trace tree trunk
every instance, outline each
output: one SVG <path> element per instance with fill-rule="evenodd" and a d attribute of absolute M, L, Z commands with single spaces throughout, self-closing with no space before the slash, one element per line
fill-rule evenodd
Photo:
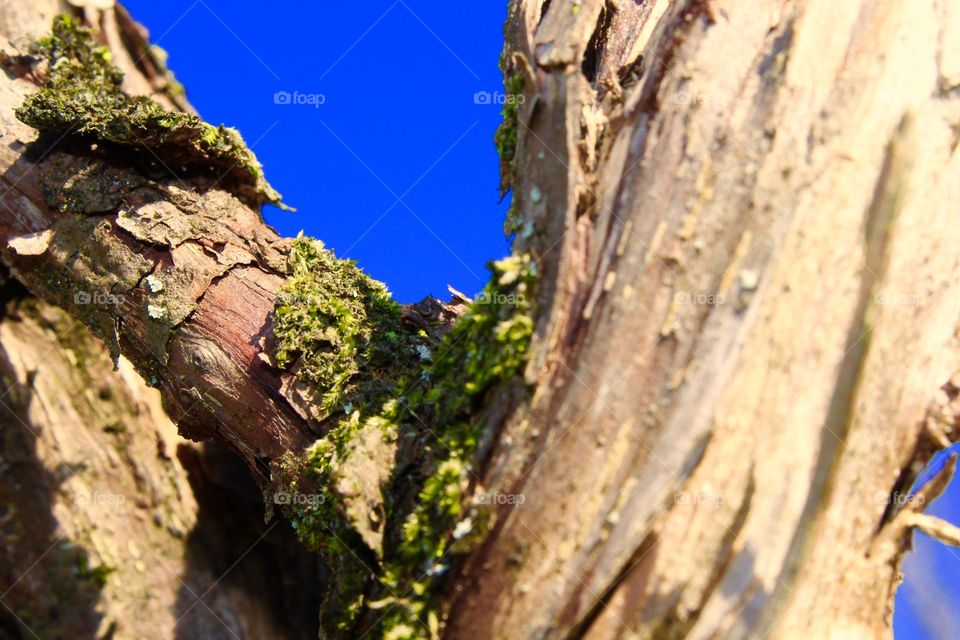
<path fill-rule="evenodd" d="M 325 398 L 366 390 L 367 360 L 351 369 L 347 388 L 311 372 L 311 346 L 298 344 L 284 365 L 284 321 L 315 301 L 290 300 L 283 282 L 309 283 L 320 299 L 347 286 L 361 292 L 371 316 L 360 330 L 375 350 L 385 334 L 373 313 L 378 293 L 346 270 L 343 281 L 322 279 L 338 265 L 277 237 L 257 216 L 258 204 L 275 196 L 263 182 L 223 171 L 222 183 L 196 167 L 221 161 L 222 140 L 204 147 L 194 136 L 201 125 L 177 120 L 176 135 L 160 134 L 139 120 L 130 125 L 160 161 L 194 166 L 174 177 L 149 165 L 133 140 L 80 107 L 64 116 L 37 108 L 25 118 L 48 134 L 28 149 L 7 143 L 0 151 L 5 211 L 0 227 L 2 261 L 37 295 L 68 308 L 160 387 L 166 408 L 186 435 L 216 439 L 241 454 L 266 489 L 288 480 L 289 455 L 316 464 L 318 445 L 336 450 L 321 477 L 337 496 L 338 538 L 321 543 L 332 565 L 357 560 L 371 571 L 359 585 L 338 584 L 356 606 L 339 633 L 377 630 L 396 638 L 438 634 L 453 638 L 888 637 L 898 568 L 913 526 L 932 526 L 901 500 L 932 451 L 960 435 L 960 233 L 955 214 L 960 203 L 960 56 L 960 2 L 794 2 L 515 0 L 510 4 L 503 68 L 514 102 L 498 135 L 506 186 L 512 187 L 516 261 L 532 258 L 529 308 L 484 313 L 478 302 L 440 343 L 453 310 L 433 303 L 405 310 L 403 325 L 430 328 L 419 347 L 434 349 L 431 389 L 445 390 L 453 363 L 488 362 L 481 338 L 522 329 L 527 312 L 536 320 L 531 343 L 516 341 L 526 367 L 520 382 L 513 359 L 468 375 L 463 403 L 428 411 L 409 376 L 416 359 L 398 358 L 399 409 L 378 410 L 385 396 L 366 396 L 355 429 L 335 420 Z M 51 105 L 49 73 L 29 59 L 9 58 L 10 77 L 0 82 L 0 116 L 6 137 L 30 143 L 36 135 L 12 113 L 40 82 Z M 432 499 L 440 471 L 454 475 L 455 505 Z M 498 271 L 493 286 L 527 286 L 516 265 Z M 76 297 L 81 290 L 118 296 L 92 307 Z M 464 422 L 486 427 L 462 435 Z M 943 479 L 920 496 L 932 499 Z"/>
<path fill-rule="evenodd" d="M 1 637 L 6 639 L 83 640 L 112 637 L 150 640 L 203 638 L 229 640 L 239 637 L 308 640 L 316 637 L 316 610 L 322 593 L 318 565 L 296 541 L 294 534 L 277 522 L 263 523 L 261 497 L 241 462 L 222 449 L 183 441 L 161 409 L 158 391 L 148 388 L 125 359 L 115 373 L 105 347 L 63 311 L 19 294 L 6 304 L 0 326 L 0 531 Z M 225 575 L 225 569 L 242 557 L 244 562 Z"/>

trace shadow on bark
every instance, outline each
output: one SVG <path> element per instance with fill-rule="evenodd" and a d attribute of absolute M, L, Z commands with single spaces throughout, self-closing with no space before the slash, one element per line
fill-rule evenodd
<path fill-rule="evenodd" d="M 201 448 L 180 446 L 177 454 L 187 473 L 198 504 L 198 522 L 186 540 L 185 576 L 177 601 L 177 640 L 193 640 L 200 637 L 215 640 L 274 638 L 281 640 L 314 640 L 318 634 L 318 613 L 322 596 L 322 565 L 317 556 L 308 553 L 297 539 L 288 522 L 275 518 L 264 524 L 262 495 L 241 459 L 225 448 L 207 443 Z"/>
<path fill-rule="evenodd" d="M 108 567 L 92 567 L 90 557 L 85 549 L 58 533 L 58 522 L 52 510 L 61 484 L 80 469 L 62 464 L 51 473 L 38 457 L 36 427 L 30 426 L 28 414 L 31 398 L 29 385 L 18 384 L 4 356 L 0 362 L 0 521 L 0 638 L 18 640 L 39 637 L 45 640 L 111 638 L 112 630 L 101 636 L 96 635 L 102 618 L 96 607 L 109 572 Z"/>

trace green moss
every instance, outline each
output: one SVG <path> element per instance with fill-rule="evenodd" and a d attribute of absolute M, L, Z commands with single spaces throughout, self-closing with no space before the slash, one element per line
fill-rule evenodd
<path fill-rule="evenodd" d="M 333 475 L 349 453 L 347 448 L 360 429 L 360 411 L 355 411 L 348 417 L 343 419 L 323 438 L 314 443 L 302 456 L 288 454 L 281 463 L 282 468 L 280 475 L 285 478 L 282 491 L 291 495 L 310 496 L 308 500 L 291 500 L 290 516 L 293 527 L 297 532 L 302 542 L 312 550 L 323 552 L 329 556 L 359 548 L 363 546 L 350 526 L 343 512 L 339 495 L 333 488 Z"/>
<path fill-rule="evenodd" d="M 524 79 L 522 75 L 513 75 L 506 78 L 505 85 L 506 94 L 501 114 L 503 120 L 496 134 L 495 140 L 501 159 L 508 162 L 512 161 L 515 154 L 517 142 L 517 120 L 520 101 L 524 86 Z"/>
<path fill-rule="evenodd" d="M 516 198 L 512 199 L 503 223 L 503 234 L 509 238 L 523 229 L 522 220 L 518 212 L 519 208 L 518 203 Z"/>
<path fill-rule="evenodd" d="M 339 633 L 351 628 L 364 605 L 363 593 L 373 575 L 368 568 L 377 564 L 377 552 L 364 543 L 356 522 L 349 517 L 337 480 L 337 472 L 350 456 L 369 454 L 352 450 L 362 429 L 372 430 L 384 439 L 396 438 L 397 403 L 391 400 L 397 381 L 416 375 L 420 366 L 419 350 L 426 345 L 423 335 L 401 321 L 401 310 L 384 285 L 368 277 L 350 261 L 338 259 L 318 241 L 301 235 L 294 241 L 287 261 L 290 275 L 278 295 L 274 312 L 274 356 L 278 366 L 293 373 L 315 420 L 330 425 L 328 432 L 302 455 L 288 455 L 281 463 L 277 480 L 282 492 L 294 497 L 285 511 L 303 544 L 322 553 L 338 578 L 324 605 L 325 629 Z"/>
<path fill-rule="evenodd" d="M 174 73 L 168 66 L 168 54 L 166 50 L 159 46 L 154 44 L 148 44 L 140 54 L 142 56 L 148 57 L 153 63 L 159 76 L 163 78 L 164 82 L 162 89 L 167 97 L 171 99 L 175 104 L 179 104 L 184 101 L 186 94 L 185 88 L 176 78 Z"/>
<path fill-rule="evenodd" d="M 495 134 L 495 143 L 500 157 L 501 183 L 501 197 L 505 196 L 512 186 L 514 170 L 513 163 L 515 157 L 518 140 L 518 131 L 519 123 L 518 118 L 519 106 L 523 98 L 524 79 L 523 75 L 508 75 L 505 80 L 505 98 L 502 113 L 503 119 Z"/>
<path fill-rule="evenodd" d="M 330 430 L 304 454 L 284 459 L 277 477 L 286 492 L 316 497 L 284 508 L 302 541 L 322 552 L 336 575 L 322 615 L 323 629 L 334 638 L 349 634 L 368 610 L 381 609 L 373 617 L 377 633 L 392 639 L 427 637 L 442 619 L 437 596 L 441 578 L 454 557 L 450 552 L 464 552 L 485 533 L 488 513 L 469 503 L 474 458 L 488 431 L 483 409 L 503 384 L 520 379 L 533 329 L 531 296 L 536 277 L 535 264 L 526 256 L 516 256 L 492 264 L 493 278 L 480 296 L 426 360 L 416 351 L 425 345 L 424 337 L 399 322 L 399 310 L 382 285 L 369 279 L 351 263 L 337 259 L 317 241 L 299 237 L 290 254 L 290 276 L 278 298 L 274 317 L 278 365 L 294 372 L 328 413 L 346 409 Z M 372 433 L 397 444 L 392 476 L 385 476 L 381 490 L 385 511 L 383 554 L 365 544 L 343 502 L 342 471 L 354 456 L 368 455 L 369 446 L 357 443 Z"/>
<path fill-rule="evenodd" d="M 336 578 L 324 599 L 321 613 L 326 630 L 341 636 L 351 629 L 362 612 L 365 601 L 363 595 L 372 577 L 371 568 L 376 564 L 344 512 L 340 497 L 334 489 L 333 475 L 346 452 L 346 445 L 356 429 L 359 412 L 355 413 L 322 439 L 317 441 L 303 456 L 288 454 L 281 463 L 282 491 L 291 498 L 284 510 L 300 540 L 311 550 L 320 552 Z"/>
<path fill-rule="evenodd" d="M 328 414 L 347 406 L 367 405 L 391 390 L 394 384 L 417 360 L 415 356 L 421 338 L 401 321 L 401 310 L 384 285 L 366 275 L 351 261 L 338 259 L 318 241 L 301 235 L 294 241 L 288 260 L 290 276 L 278 295 L 274 315 L 275 357 L 279 367 L 293 370 L 300 381 L 309 385 L 312 391 L 312 401 Z"/>
<path fill-rule="evenodd" d="M 373 575 L 368 567 L 377 566 L 376 552 L 365 544 L 343 501 L 342 492 L 337 486 L 338 472 L 352 454 L 361 429 L 372 430 L 384 439 L 396 438 L 397 403 L 391 399 L 397 381 L 416 375 L 420 366 L 419 350 L 426 344 L 423 335 L 402 322 L 400 306 L 392 299 L 385 286 L 363 273 L 352 261 L 339 259 L 320 242 L 300 235 L 293 243 L 288 258 L 289 277 L 278 294 L 274 312 L 274 357 L 278 366 L 292 373 L 315 420 L 333 427 L 302 455 L 289 454 L 280 465 L 278 484 L 292 499 L 284 509 L 301 541 L 309 548 L 321 552 L 338 578 L 324 602 L 324 625 L 330 632 L 345 633 L 364 609 L 364 591 Z"/>
<path fill-rule="evenodd" d="M 112 63 L 108 49 L 96 45 L 91 32 L 70 16 L 62 15 L 54 19 L 52 35 L 37 42 L 35 54 L 47 62 L 47 79 L 38 92 L 27 97 L 15 115 L 25 124 L 55 136 L 78 136 L 122 146 L 136 152 L 146 147 L 152 157 L 172 171 L 205 174 L 232 189 L 239 196 L 254 204 L 272 203 L 280 204 L 280 195 L 263 179 L 259 164 L 236 129 L 210 126 L 194 114 L 169 111 L 147 97 L 130 97 L 121 90 L 123 75 Z"/>
<path fill-rule="evenodd" d="M 429 637 L 426 630 L 435 628 L 440 614 L 436 597 L 440 579 L 452 561 L 453 543 L 458 541 L 457 552 L 467 552 L 470 546 L 462 540 L 485 528 L 488 514 L 467 504 L 475 455 L 486 430 L 482 408 L 500 386 L 522 375 L 534 326 L 532 315 L 532 289 L 537 279 L 536 265 L 528 256 L 514 256 L 492 264 L 493 278 L 470 309 L 456 324 L 438 348 L 436 361 L 425 371 L 430 383 L 424 391 L 412 391 L 404 397 L 406 410 L 411 414 L 430 412 L 438 429 L 431 430 L 422 447 L 429 462 L 424 466 L 425 479 L 413 510 L 403 518 L 402 533 L 394 555 L 387 560 L 381 581 L 388 594 L 411 594 L 400 600 L 388 595 L 384 602 L 392 604 L 382 621 L 385 637 L 399 639 Z M 461 540 L 454 541 L 454 530 L 462 526 Z"/>
<path fill-rule="evenodd" d="M 116 571 L 113 567 L 103 564 L 93 567 L 90 566 L 88 557 L 86 553 L 82 553 L 77 555 L 77 560 L 74 566 L 74 572 L 77 577 L 82 580 L 89 580 L 102 589 L 106 584 L 110 575 Z"/>

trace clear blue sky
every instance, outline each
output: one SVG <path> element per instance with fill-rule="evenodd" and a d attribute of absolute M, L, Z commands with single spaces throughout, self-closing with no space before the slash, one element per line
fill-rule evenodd
<path fill-rule="evenodd" d="M 170 65 L 187 88 L 189 98 L 206 120 L 238 127 L 261 161 L 270 181 L 299 212 L 292 214 L 268 207 L 265 219 L 286 236 L 303 229 L 387 284 L 401 302 L 416 301 L 429 294 L 445 298 L 447 284 L 472 295 L 486 282 L 485 262 L 506 255 L 508 246 L 501 229 L 507 203 L 498 204 L 498 158 L 491 138 L 500 120 L 498 105 L 475 103 L 475 93 L 503 91 L 498 66 L 507 0 L 450 3 L 422 0 L 390 0 L 315 4 L 304 2 L 242 2 L 219 0 L 130 0 L 124 4 L 151 30 L 152 39 L 170 52 Z M 907 559 L 905 584 L 897 594 L 896 639 L 960 638 L 960 552 L 917 535 L 917 552 Z M 960 485 L 955 482 L 946 496 L 932 506 L 930 512 L 960 524 Z"/>
<path fill-rule="evenodd" d="M 894 631 L 896 640 L 960 639 L 960 550 L 942 544 L 921 533 L 914 533 L 914 552 L 906 558 L 903 568 L 905 577 L 904 583 L 898 591 L 895 606 Z M 931 504 L 925 512 L 955 524 L 960 524 L 960 483 L 955 479 L 942 497 Z"/>
<path fill-rule="evenodd" d="M 500 119 L 498 105 L 474 103 L 475 93 L 503 90 L 498 65 L 507 0 L 449 4 L 417 0 L 330 3 L 284 2 L 226 2 L 222 0 L 137 0 L 125 3 L 135 17 L 149 28 L 153 40 L 170 52 L 170 65 L 188 90 L 189 98 L 206 120 L 238 127 L 263 164 L 268 178 L 297 213 L 268 209 L 265 217 L 281 234 L 292 235 L 302 229 L 386 283 L 401 302 L 416 301 L 429 294 L 447 298 L 447 283 L 470 295 L 479 291 L 487 279 L 486 262 L 509 252 L 502 230 L 506 203 L 498 204 L 498 160 L 492 138 Z M 291 102 L 276 104 L 278 91 L 287 93 Z"/>

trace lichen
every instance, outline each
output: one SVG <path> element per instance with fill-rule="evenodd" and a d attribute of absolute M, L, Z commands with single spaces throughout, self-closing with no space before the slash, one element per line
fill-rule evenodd
<path fill-rule="evenodd" d="M 148 290 L 152 293 L 158 293 L 164 290 L 164 285 L 162 279 L 161 279 L 155 275 L 151 274 L 145 280 Z"/>
<path fill-rule="evenodd" d="M 157 305 L 149 304 L 147 306 L 147 315 L 151 318 L 155 320 L 163 320 L 167 318 L 167 311 L 165 307 Z"/>
<path fill-rule="evenodd" d="M 186 175 L 205 175 L 221 183 L 252 204 L 280 203 L 280 196 L 264 179 L 258 162 L 235 129 L 207 124 L 194 114 L 170 111 L 145 96 L 130 97 L 120 88 L 124 76 L 112 63 L 109 50 L 96 44 L 91 32 L 70 16 L 62 15 L 55 18 L 51 35 L 37 42 L 33 52 L 36 60 L 46 60 L 46 79 L 39 91 L 27 97 L 16 113 L 17 118 L 29 126 L 57 137 L 77 137 L 120 146 L 134 154 L 147 149 L 146 163 L 160 161 L 164 169 Z"/>

